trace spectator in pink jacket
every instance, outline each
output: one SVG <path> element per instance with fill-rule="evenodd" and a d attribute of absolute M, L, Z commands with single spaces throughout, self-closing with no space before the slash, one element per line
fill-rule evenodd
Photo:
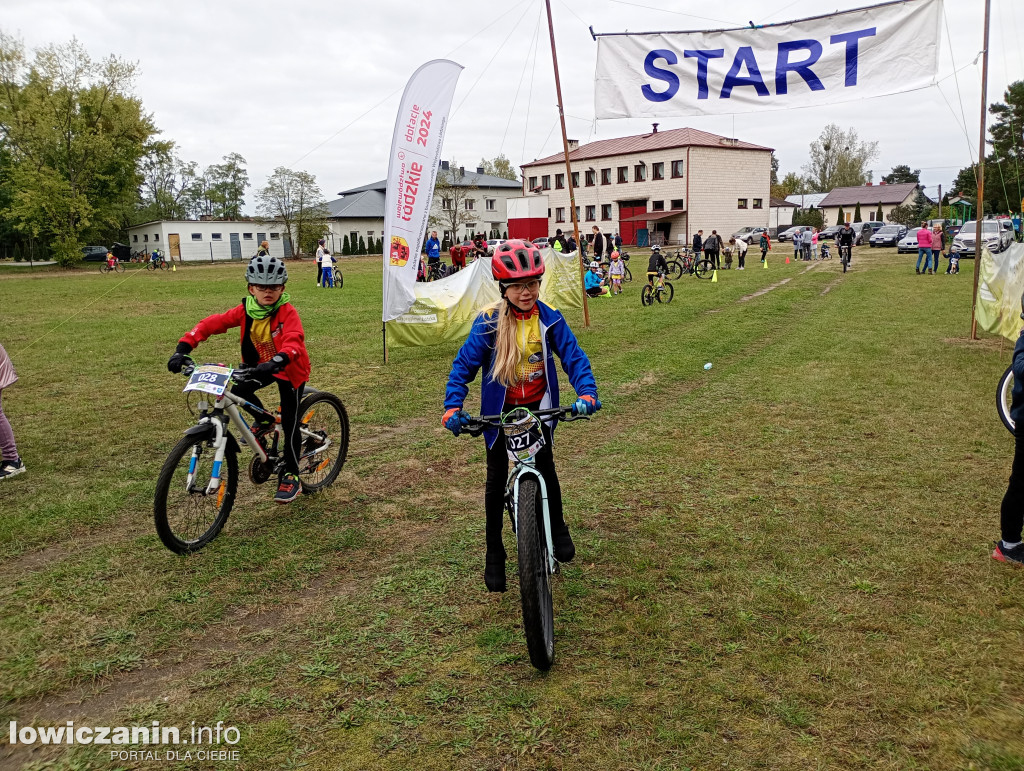
<path fill-rule="evenodd" d="M 920 228 L 917 232 L 918 256 L 916 267 L 916 273 L 921 274 L 927 273 L 932 274 L 933 272 L 931 265 L 932 255 L 932 232 L 927 226 L 927 222 L 922 222 Z M 922 257 L 924 260 L 924 269 L 921 268 Z"/>

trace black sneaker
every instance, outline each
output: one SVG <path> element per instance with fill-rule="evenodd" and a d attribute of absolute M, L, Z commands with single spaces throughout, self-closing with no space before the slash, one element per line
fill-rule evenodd
<path fill-rule="evenodd" d="M 485 558 L 484 582 L 489 592 L 505 592 L 507 589 L 506 574 L 506 555 L 502 554 L 498 555 L 488 553 Z"/>
<path fill-rule="evenodd" d="M 552 538 L 554 547 L 554 555 L 556 560 L 561 563 L 566 563 L 572 561 L 575 555 L 575 547 L 567 527 L 560 531 L 556 531 L 553 526 Z"/>
<path fill-rule="evenodd" d="M 1010 548 L 1004 546 L 1002 540 L 995 542 L 995 547 L 991 555 L 992 558 L 998 561 L 1011 564 L 1024 565 L 1024 543 L 1018 544 L 1017 546 Z"/>
<path fill-rule="evenodd" d="M 22 473 L 27 470 L 22 459 L 19 457 L 12 461 L 4 461 L 0 466 L 0 480 L 8 478 Z"/>
<path fill-rule="evenodd" d="M 274 499 L 278 504 L 286 504 L 295 500 L 299 495 L 301 491 L 301 484 L 297 475 L 288 473 L 282 476 L 276 493 Z"/>

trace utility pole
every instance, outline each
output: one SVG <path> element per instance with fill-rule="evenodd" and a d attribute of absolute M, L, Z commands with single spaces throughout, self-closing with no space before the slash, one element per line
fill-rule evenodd
<path fill-rule="evenodd" d="M 989 35 L 991 0 L 985 0 L 984 29 L 984 39 L 982 57 L 981 110 L 977 185 L 978 191 L 977 196 L 975 258 L 971 318 L 971 340 L 977 339 L 977 321 L 976 314 L 980 272 L 980 264 L 982 257 L 982 230 L 983 218 L 985 158 L 987 117 L 987 92 L 989 49 Z"/>

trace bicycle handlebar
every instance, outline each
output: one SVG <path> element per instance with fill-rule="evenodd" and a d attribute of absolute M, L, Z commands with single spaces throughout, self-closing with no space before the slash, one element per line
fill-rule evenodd
<path fill-rule="evenodd" d="M 471 417 L 468 423 L 462 429 L 471 436 L 479 436 L 487 427 L 500 428 L 504 423 L 502 415 Z M 556 416 L 560 422 L 571 422 L 577 420 L 589 420 L 591 416 L 583 415 L 576 415 L 572 413 L 572 406 L 532 411 L 532 414 L 539 418 Z"/>
<path fill-rule="evenodd" d="M 235 384 L 241 384 L 248 380 L 256 368 L 243 365 L 233 369 L 231 379 Z M 185 377 L 190 377 L 198 365 L 193 363 L 191 364 L 186 364 L 182 369 L 180 374 Z M 224 366 L 219 364 L 215 366 Z"/>

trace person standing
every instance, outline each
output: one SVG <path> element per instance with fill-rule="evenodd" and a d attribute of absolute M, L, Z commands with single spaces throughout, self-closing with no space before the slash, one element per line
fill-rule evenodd
<path fill-rule="evenodd" d="M 798 229 L 793 236 L 794 260 L 798 260 L 802 258 L 803 231 Z"/>
<path fill-rule="evenodd" d="M 570 234 L 567 239 L 566 243 L 568 248 L 567 251 L 571 253 L 577 251 L 577 244 L 574 235 Z"/>
<path fill-rule="evenodd" d="M 921 222 L 921 228 L 917 231 L 918 253 L 918 257 L 916 267 L 916 273 L 921 274 L 927 273 L 932 274 L 931 262 L 932 258 L 932 233 L 928 228 L 926 222 Z M 924 260 L 924 270 L 921 269 L 922 257 Z"/>
<path fill-rule="evenodd" d="M 1024 526 L 1024 415 L 1021 410 L 1024 405 L 1024 330 L 1022 330 L 1014 349 L 1011 361 L 1014 378 L 1011 400 L 1010 415 L 1018 429 L 1015 430 L 1015 447 L 1008 485 L 1001 504 L 1000 521 L 1001 539 L 996 542 L 991 557 L 999 562 L 1024 565 L 1024 545 L 1022 535 L 1022 526 Z M 1020 316 L 1024 320 L 1024 312 Z"/>
<path fill-rule="evenodd" d="M 556 233 L 554 239 L 552 239 L 552 248 L 557 252 L 561 253 L 569 251 L 567 242 L 561 229 L 556 229 Z"/>
<path fill-rule="evenodd" d="M 424 245 L 424 252 L 428 261 L 439 261 L 440 257 L 441 244 L 438 239 L 436 230 L 433 230 Z"/>
<path fill-rule="evenodd" d="M 712 233 L 707 240 L 705 247 L 710 243 L 711 249 L 711 257 L 715 270 L 721 269 L 720 259 L 723 246 L 724 246 L 721 236 L 717 234 L 717 230 L 712 230 Z"/>
<path fill-rule="evenodd" d="M 811 235 L 811 255 L 813 259 L 818 259 L 819 228 L 814 228 Z"/>
<path fill-rule="evenodd" d="M 734 245 L 738 260 L 738 270 L 745 270 L 745 258 L 748 248 L 748 244 L 744 238 L 734 239 L 731 238 L 729 243 Z"/>
<path fill-rule="evenodd" d="M 600 262 L 605 252 L 606 240 L 605 236 L 602 234 L 599 227 L 595 225 L 592 229 L 593 233 L 594 260 Z"/>
<path fill-rule="evenodd" d="M 621 252 L 622 240 L 620 234 L 616 231 L 613 238 L 614 251 L 618 251 Z"/>
<path fill-rule="evenodd" d="M 692 241 L 692 249 L 694 254 L 694 258 L 698 259 L 703 249 L 703 230 L 698 230 L 696 234 L 694 234 Z"/>
<path fill-rule="evenodd" d="M 933 261 L 935 272 L 938 273 L 939 262 L 942 258 L 945 247 L 945 235 L 941 225 L 934 226 L 932 240 Z M 946 273 L 950 272 L 948 266 Z"/>
<path fill-rule="evenodd" d="M 766 230 L 761 235 L 759 241 L 759 247 L 761 251 L 761 262 L 764 263 L 766 259 L 766 253 L 771 250 L 770 238 Z"/>
<path fill-rule="evenodd" d="M 0 480 L 20 474 L 26 471 L 25 464 L 18 453 L 12 428 L 8 419 L 3 412 L 2 403 L 2 396 L 4 389 L 16 382 L 18 378 L 11 361 L 4 348 L 0 344 Z"/>
<path fill-rule="evenodd" d="M 318 246 L 316 254 L 317 272 L 317 278 L 316 283 L 318 287 L 323 287 L 323 276 L 322 272 L 323 258 L 326 251 L 325 246 L 325 239 L 322 238 L 318 240 Z"/>

